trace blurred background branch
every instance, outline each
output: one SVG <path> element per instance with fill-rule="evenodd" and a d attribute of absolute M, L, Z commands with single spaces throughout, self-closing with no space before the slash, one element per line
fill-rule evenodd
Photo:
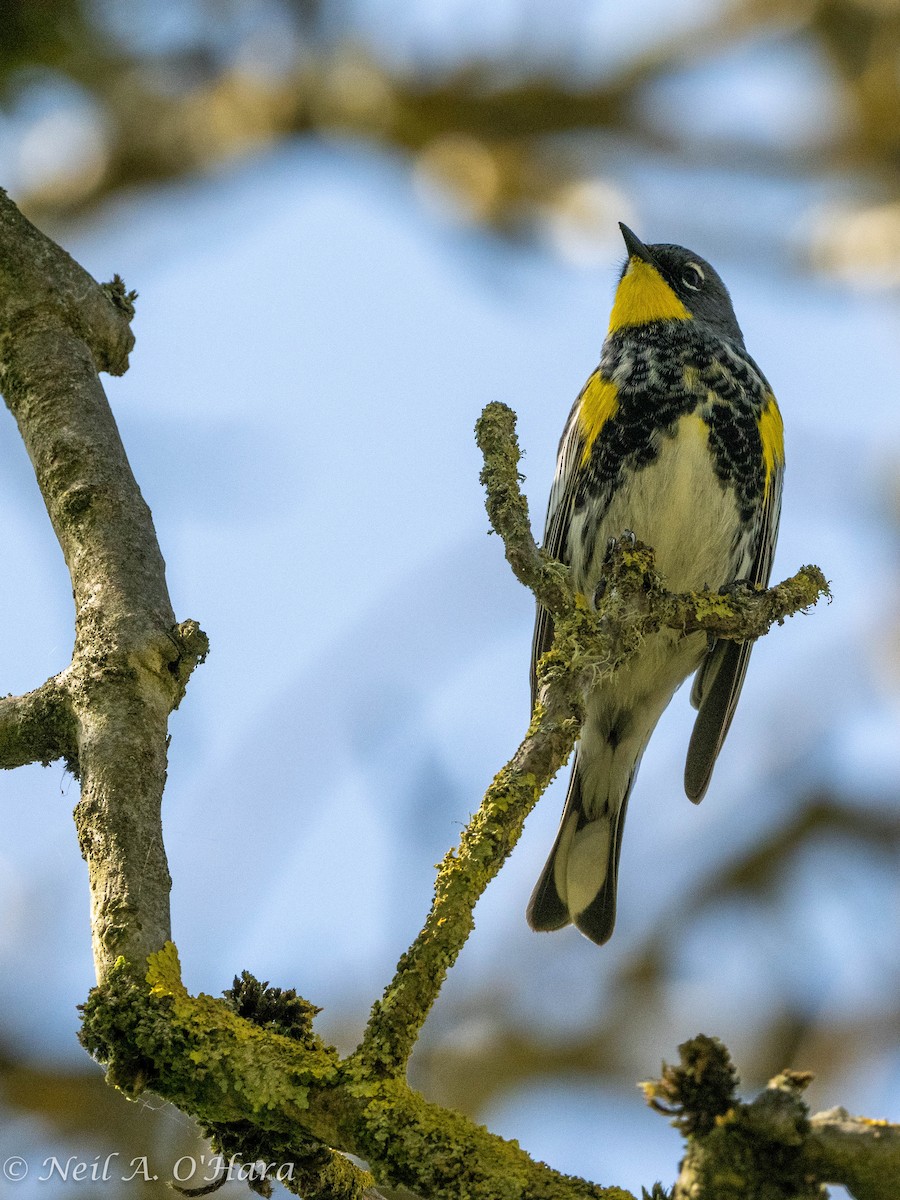
<path fill-rule="evenodd" d="M 877 265 L 893 279 L 900 274 L 900 94 L 900 10 L 888 0 L 723 0 L 659 23 L 652 35 L 636 20 L 633 38 L 596 26 L 596 5 L 577 6 L 554 26 L 532 0 L 512 5 L 505 31 L 490 48 L 470 45 L 464 22 L 449 26 L 439 52 L 415 53 L 415 25 L 401 49 L 373 33 L 364 8 L 335 0 L 194 0 L 187 4 L 100 0 L 3 0 L 0 87 L 9 181 L 25 211 L 45 219 L 83 211 L 117 190 L 207 170 L 291 136 L 357 140 L 412 158 L 422 186 L 465 217 L 526 238 L 546 223 L 588 228 L 608 216 L 609 188 L 603 186 L 608 140 L 626 138 L 637 153 L 652 150 L 696 166 L 730 164 L 780 176 L 852 169 L 870 176 L 873 202 L 852 213 L 827 213 L 806 235 L 806 250 L 831 269 Z M 818 76 L 815 94 L 787 99 L 788 119 L 743 130 L 716 123 L 715 114 L 681 111 L 680 88 L 690 73 L 720 73 L 733 60 L 775 43 L 804 78 L 814 64 Z"/>

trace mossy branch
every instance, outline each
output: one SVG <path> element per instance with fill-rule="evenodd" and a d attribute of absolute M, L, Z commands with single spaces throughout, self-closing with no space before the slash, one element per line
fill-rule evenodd
<path fill-rule="evenodd" d="M 738 1078 L 726 1048 L 716 1039 L 700 1035 L 680 1046 L 680 1065 L 663 1067 L 662 1078 L 642 1084 L 650 1106 L 667 1115 L 687 1139 L 686 1153 L 670 1200 L 748 1200 L 823 1200 L 822 1184 L 845 1185 L 856 1200 L 896 1200 L 900 1178 L 900 1125 L 849 1116 L 842 1108 L 811 1116 L 802 1094 L 813 1078 L 809 1072 L 783 1071 L 750 1103 L 741 1102 L 737 1095 Z"/>
<path fill-rule="evenodd" d="M 686 633 L 705 631 L 718 637 L 744 640 L 761 636 L 772 626 L 830 594 L 820 569 L 805 566 L 794 577 L 766 591 L 740 586 L 725 596 L 707 591 L 682 595 L 668 592 L 655 570 L 652 549 L 626 538 L 612 547 L 607 560 L 603 594 L 592 609 L 574 590 L 566 567 L 538 550 L 531 531 L 527 503 L 520 489 L 520 452 L 515 433 L 515 413 L 502 403 L 488 404 L 476 426 L 476 437 L 485 461 L 481 475 L 490 523 L 503 542 L 506 556 L 516 576 L 554 616 L 555 642 L 540 664 L 541 696 L 524 741 L 490 786 L 480 808 L 463 832 L 458 849 L 447 854 L 438 871 L 433 904 L 421 933 L 402 959 L 381 1001 L 374 1007 L 359 1053 L 360 1059 L 390 1074 L 402 1071 L 444 980 L 473 927 L 473 907 L 518 840 L 527 816 L 571 753 L 582 725 L 586 695 L 632 656 L 647 636 L 666 625 Z"/>
<path fill-rule="evenodd" d="M 515 431 L 516 414 L 505 404 L 495 402 L 486 406 L 475 427 L 476 440 L 485 462 L 479 478 L 485 489 L 485 503 L 491 527 L 502 539 L 507 560 L 517 578 L 552 615 L 563 616 L 571 606 L 572 591 L 567 568 L 540 552 L 533 537 L 527 501 L 520 488 L 523 477 L 519 471 L 521 453 Z"/>
<path fill-rule="evenodd" d="M 266 988 L 243 976 L 240 1002 L 232 988 L 227 1001 L 188 994 L 181 981 L 177 954 L 172 944 L 151 957 L 145 981 L 122 959 L 85 1004 L 81 1039 L 91 1054 L 108 1065 L 108 1079 L 132 1097 L 148 1088 L 197 1118 L 220 1145 L 246 1161 L 298 1164 L 287 1185 L 304 1196 L 316 1194 L 331 1200 L 361 1200 L 374 1181 L 334 1149 L 363 1157 L 384 1183 L 408 1187 L 432 1200 L 517 1200 L 526 1195 L 537 1200 L 635 1200 L 628 1192 L 566 1176 L 532 1160 L 516 1143 L 503 1140 L 460 1115 L 427 1102 L 401 1078 L 372 1075 L 354 1055 L 343 1060 L 312 1031 L 314 1009 L 293 995 L 266 996 Z M 254 1004 L 244 1003 L 248 990 L 257 994 Z"/>

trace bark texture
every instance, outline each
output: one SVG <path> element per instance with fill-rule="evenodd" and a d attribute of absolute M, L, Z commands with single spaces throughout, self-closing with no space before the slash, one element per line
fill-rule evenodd
<path fill-rule="evenodd" d="M 100 286 L 57 245 L 32 227 L 3 192 L 0 196 L 0 388 L 21 433 L 71 577 L 75 610 L 75 644 L 70 667 L 28 696 L 0 701 L 0 765 L 7 767 L 62 757 L 81 780 L 81 797 L 75 812 L 79 841 L 89 869 L 93 952 L 99 981 L 120 954 L 139 965 L 170 939 L 169 876 L 163 845 L 160 806 L 166 778 L 167 717 L 181 698 L 189 671 L 207 652 L 206 640 L 193 621 L 178 626 L 168 596 L 163 562 L 149 510 L 134 479 L 97 372 L 124 373 L 133 341 L 130 325 L 134 298 L 119 280 Z"/>

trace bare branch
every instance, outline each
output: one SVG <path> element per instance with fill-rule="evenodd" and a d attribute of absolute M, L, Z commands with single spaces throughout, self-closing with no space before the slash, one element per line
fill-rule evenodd
<path fill-rule="evenodd" d="M 119 279 L 103 287 L 23 217 L 4 193 L 0 193 L 0 386 L 19 427 L 71 576 L 76 612 L 76 636 L 72 665 L 56 683 L 63 684 L 68 720 L 58 715 L 63 693 L 57 690 L 54 720 L 39 739 L 32 728 L 30 749 L 53 755 L 60 751 L 75 767 L 72 746 L 61 744 L 54 731 L 73 729 L 82 789 L 76 815 L 80 844 L 89 867 L 94 957 L 99 979 L 120 953 L 139 964 L 169 939 L 169 876 L 163 847 L 160 806 L 166 771 L 167 718 L 183 693 L 188 667 L 205 653 L 205 638 L 191 629 L 186 643 L 176 626 L 151 516 L 133 477 L 97 371 L 124 372 L 133 340 L 129 325 L 134 303 Z M 21 700 L 6 707 L 10 765 L 26 751 L 24 719 L 51 693 L 40 688 L 29 705 Z"/>

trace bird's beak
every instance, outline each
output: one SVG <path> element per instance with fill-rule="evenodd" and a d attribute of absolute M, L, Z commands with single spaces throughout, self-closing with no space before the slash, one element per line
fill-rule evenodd
<path fill-rule="evenodd" d="M 647 246 L 639 240 L 632 230 L 620 221 L 619 226 L 629 254 L 629 258 L 636 258 L 658 269 L 657 263 Z"/>

